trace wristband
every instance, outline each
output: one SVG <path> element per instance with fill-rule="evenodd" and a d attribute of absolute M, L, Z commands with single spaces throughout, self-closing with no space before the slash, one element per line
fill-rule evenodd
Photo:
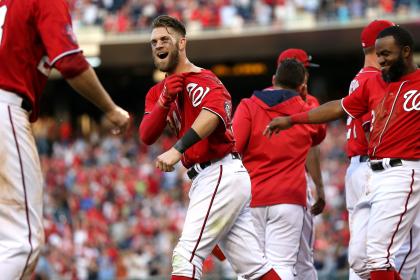
<path fill-rule="evenodd" d="M 308 123 L 309 119 L 309 117 L 308 112 L 304 112 L 296 114 L 290 116 L 290 120 L 291 124 L 304 124 Z"/>
<path fill-rule="evenodd" d="M 190 147 L 201 140 L 200 136 L 197 134 L 193 128 L 190 128 L 184 135 L 183 137 L 179 139 L 173 147 L 182 154 Z"/>

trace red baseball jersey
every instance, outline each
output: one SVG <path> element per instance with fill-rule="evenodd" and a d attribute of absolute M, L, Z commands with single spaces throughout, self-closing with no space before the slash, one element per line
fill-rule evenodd
<path fill-rule="evenodd" d="M 364 114 L 361 118 L 355 119 L 349 116 L 347 120 L 347 143 L 346 150 L 348 157 L 351 157 L 359 155 L 367 155 L 368 151 L 368 141 L 365 134 L 366 128 L 370 122 L 371 118 L 371 112 L 367 112 L 369 113 Z M 381 72 L 379 69 L 372 67 L 363 67 L 359 72 L 352 81 L 349 88 L 349 95 L 350 95 L 356 92 L 366 90 L 364 85 L 367 80 Z"/>
<path fill-rule="evenodd" d="M 222 158 L 234 150 L 234 140 L 231 119 L 232 107 L 230 95 L 219 79 L 210 70 L 203 70 L 200 72 L 194 72 L 182 73 L 185 77 L 183 93 L 179 94 L 175 103 L 176 108 L 171 108 L 169 117 L 176 119 L 175 123 L 179 124 L 178 131 L 179 129 L 178 138 L 180 138 L 189 130 L 202 109 L 208 110 L 214 113 L 220 117 L 221 121 L 215 131 L 206 138 L 193 145 L 183 155 L 182 160 L 184 167 L 189 168 L 194 164 Z M 165 79 L 150 89 L 146 97 L 145 112 L 150 112 L 157 101 L 164 85 Z"/>
<path fill-rule="evenodd" d="M 306 102 L 311 108 L 315 108 L 319 106 L 320 105 L 319 102 L 315 96 L 308 94 L 307 94 L 306 98 Z"/>
<path fill-rule="evenodd" d="M 9 0 L 0 0 L 0 60 L 2 64 L 0 68 L 0 88 L 22 95 L 31 103 L 33 109 L 31 121 L 36 119 L 39 109 L 39 100 L 41 93 L 45 86 L 51 67 L 61 58 L 67 55 L 80 52 L 79 48 L 72 30 L 71 19 L 68 10 L 68 3 L 64 0 L 21 0 L 17 1 Z"/>
<path fill-rule="evenodd" d="M 255 92 L 251 98 L 242 100 L 236 110 L 233 122 L 233 126 L 236 142 L 236 148 L 242 155 L 244 165 L 250 174 L 252 186 L 252 194 L 251 207 L 274 205 L 282 203 L 306 206 L 306 191 L 307 187 L 305 173 L 305 164 L 308 152 L 311 147 L 319 144 L 326 137 L 326 125 L 296 125 L 269 138 L 264 136 L 263 132 L 269 122 L 277 116 L 287 116 L 312 109 L 296 92 L 287 90 L 266 90 Z"/>
<path fill-rule="evenodd" d="M 342 100 L 342 105 L 348 114 L 354 118 L 358 118 L 368 112 L 370 108 L 374 108 L 372 120 L 368 154 L 371 159 L 391 158 L 412 159 L 420 159 L 420 69 L 404 76 L 398 82 L 385 83 L 379 73 L 366 82 L 366 91 L 354 93 Z"/>

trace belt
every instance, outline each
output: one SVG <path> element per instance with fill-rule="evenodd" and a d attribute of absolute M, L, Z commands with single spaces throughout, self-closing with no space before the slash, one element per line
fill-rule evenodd
<path fill-rule="evenodd" d="M 217 159 L 217 160 L 208 161 L 200 163 L 195 164 L 187 171 L 187 175 L 190 180 L 192 180 L 203 170 L 208 167 L 213 163 L 220 160 L 221 159 Z M 239 153 L 235 152 L 230 153 L 233 159 L 240 159 L 240 157 Z"/>
<path fill-rule="evenodd" d="M 6 103 L 7 104 L 19 106 L 25 110 L 29 112 L 32 110 L 31 104 L 30 103 L 27 99 L 27 98 L 15 93 L 1 89 L 0 90 L 0 102 Z"/>
<path fill-rule="evenodd" d="M 356 155 L 358 156 L 354 156 L 350 158 L 351 163 L 360 163 L 367 162 L 369 159 L 370 158 L 366 155 Z"/>
<path fill-rule="evenodd" d="M 402 160 L 400 159 L 389 159 L 389 160 L 388 164 L 386 161 L 388 161 L 386 159 L 382 160 L 370 162 L 370 166 L 373 171 L 381 171 L 389 167 L 387 165 L 390 167 L 402 166 Z"/>
<path fill-rule="evenodd" d="M 367 162 L 369 160 L 369 156 L 365 155 L 361 155 L 359 158 L 359 162 L 363 163 L 361 162 Z"/>

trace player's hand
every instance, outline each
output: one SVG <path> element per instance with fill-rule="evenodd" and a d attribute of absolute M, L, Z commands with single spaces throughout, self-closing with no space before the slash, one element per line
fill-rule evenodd
<path fill-rule="evenodd" d="M 174 165 L 178 162 L 180 161 L 182 154 L 174 148 L 172 146 L 172 148 L 157 157 L 155 167 L 164 172 L 170 172 L 174 170 Z"/>
<path fill-rule="evenodd" d="M 273 133 L 277 133 L 276 134 L 282 130 L 286 129 L 291 127 L 292 125 L 290 118 L 291 117 L 276 117 L 269 123 L 263 133 L 263 135 L 268 136 L 266 137 L 271 137 Z"/>
<path fill-rule="evenodd" d="M 314 205 L 311 208 L 311 214 L 316 216 L 322 213 L 325 207 L 326 203 L 325 204 L 325 199 L 323 197 L 319 197 L 316 201 Z"/>
<path fill-rule="evenodd" d="M 130 122 L 130 118 L 129 113 L 120 107 L 116 105 L 113 109 L 105 113 L 105 115 L 114 126 L 111 130 L 111 132 L 115 135 L 121 134 L 125 132 L 126 131 L 128 127 Z"/>
<path fill-rule="evenodd" d="M 159 98 L 159 102 L 161 106 L 168 108 L 169 108 L 170 104 L 177 98 L 177 94 L 181 92 L 183 90 L 184 80 L 184 76 L 180 74 L 174 74 L 172 75 L 167 77 L 165 81 L 164 87 Z"/>

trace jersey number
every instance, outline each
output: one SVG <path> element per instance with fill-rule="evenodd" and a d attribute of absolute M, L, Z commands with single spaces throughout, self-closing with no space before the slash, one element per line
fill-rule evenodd
<path fill-rule="evenodd" d="M 4 6 L 0 7 L 0 45 L 2 41 L 3 30 L 3 26 L 4 24 L 7 11 L 7 6 Z"/>

